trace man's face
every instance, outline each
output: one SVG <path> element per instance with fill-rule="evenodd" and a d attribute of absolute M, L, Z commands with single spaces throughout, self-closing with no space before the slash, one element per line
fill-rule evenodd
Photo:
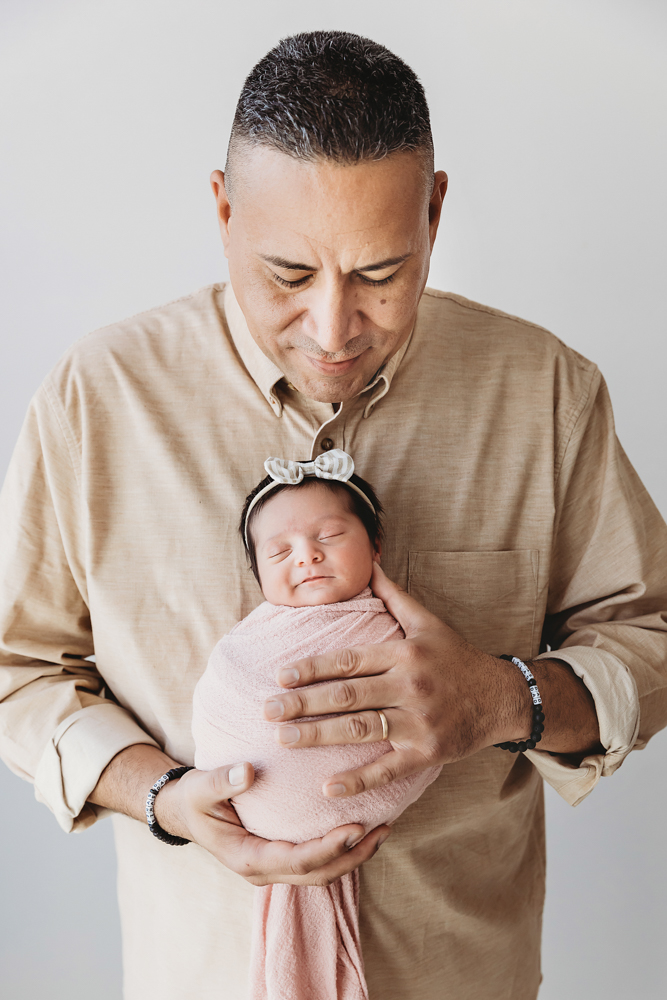
<path fill-rule="evenodd" d="M 383 364 L 404 344 L 414 324 L 418 303 L 426 283 L 431 252 L 446 186 L 446 174 L 437 172 L 432 190 L 426 183 L 419 155 L 403 152 L 381 160 L 343 166 L 327 160 L 304 162 L 267 147 L 252 147 L 244 150 L 234 172 L 233 210 L 229 203 L 220 170 L 211 177 L 234 292 L 256 343 L 298 390 L 311 398 L 326 402 L 344 401 L 359 393 Z"/>

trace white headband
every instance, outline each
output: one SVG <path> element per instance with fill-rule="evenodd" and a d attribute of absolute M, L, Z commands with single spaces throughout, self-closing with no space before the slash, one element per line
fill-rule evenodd
<path fill-rule="evenodd" d="M 248 535 L 247 531 L 248 519 L 253 508 L 264 495 L 279 485 L 297 485 L 306 477 L 314 477 L 342 482 L 361 496 L 375 513 L 375 509 L 371 501 L 361 489 L 349 481 L 354 472 L 354 461 L 349 454 L 338 448 L 321 454 L 311 461 L 301 462 L 270 457 L 264 462 L 264 468 L 273 481 L 255 495 L 248 508 L 245 519 L 244 534 L 246 545 L 248 545 Z"/>

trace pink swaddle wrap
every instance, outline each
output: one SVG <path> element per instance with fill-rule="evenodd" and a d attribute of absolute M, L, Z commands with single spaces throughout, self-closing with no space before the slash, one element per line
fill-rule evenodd
<path fill-rule="evenodd" d="M 300 658 L 342 648 L 403 638 L 401 627 L 368 588 L 356 598 L 340 603 L 299 608 L 262 604 L 218 643 L 195 690 L 193 710 L 196 767 L 204 770 L 244 760 L 252 762 L 257 776 L 252 787 L 232 801 L 245 828 L 260 837 L 297 843 L 322 836 L 338 826 L 359 822 L 367 831 L 396 819 L 437 776 L 441 768 L 432 768 L 379 789 L 343 799 L 325 798 L 321 785 L 335 773 L 368 764 L 392 748 L 388 742 L 293 749 L 282 748 L 274 737 L 275 723 L 264 720 L 262 709 L 266 698 L 285 691 L 275 681 L 278 669 Z M 251 1000 L 368 1000 L 360 943 L 358 912 L 359 878 L 357 870 L 327 887 L 271 885 L 256 890 L 251 961 Z"/>

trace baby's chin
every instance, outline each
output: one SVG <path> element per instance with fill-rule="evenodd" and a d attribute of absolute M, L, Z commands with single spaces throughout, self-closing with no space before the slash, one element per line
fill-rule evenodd
<path fill-rule="evenodd" d="M 347 601 L 355 597 L 368 586 L 368 582 L 361 585 L 357 583 L 348 584 L 338 580 L 323 580 L 302 584 L 293 589 L 290 593 L 281 594 L 279 599 L 273 599 L 269 596 L 267 600 L 271 603 L 278 605 L 296 607 L 307 607 L 331 604 Z"/>

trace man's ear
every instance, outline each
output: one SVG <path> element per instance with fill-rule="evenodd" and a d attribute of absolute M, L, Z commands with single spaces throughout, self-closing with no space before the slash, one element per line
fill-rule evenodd
<path fill-rule="evenodd" d="M 225 251 L 227 257 L 230 239 L 230 226 L 232 211 L 231 205 L 225 185 L 225 180 L 224 173 L 220 170 L 214 170 L 210 178 L 210 183 L 216 202 L 217 213 L 221 235 Z"/>
<path fill-rule="evenodd" d="M 447 174 L 443 171 L 437 171 L 434 175 L 433 187 L 429 203 L 429 233 L 431 249 L 432 251 L 441 217 L 442 205 L 447 190 L 448 182 Z"/>

